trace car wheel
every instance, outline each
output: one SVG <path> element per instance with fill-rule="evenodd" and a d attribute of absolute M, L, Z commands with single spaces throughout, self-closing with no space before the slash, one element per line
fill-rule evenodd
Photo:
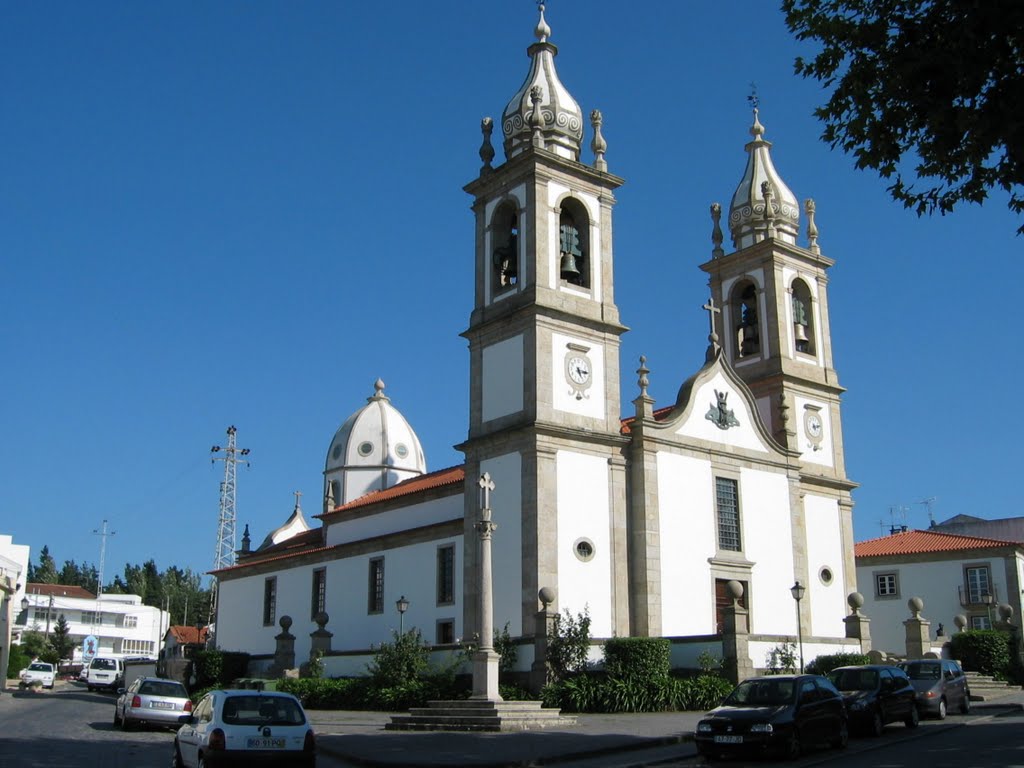
<path fill-rule="evenodd" d="M 831 747 L 842 750 L 847 748 L 849 740 L 849 728 L 846 720 L 841 720 L 838 733 L 835 739 L 831 743 Z"/>
<path fill-rule="evenodd" d="M 969 693 L 965 692 L 961 700 L 960 709 L 960 713 L 964 715 L 968 714 L 971 709 L 971 705 Z"/>
<path fill-rule="evenodd" d="M 946 701 L 944 698 L 940 700 L 938 707 L 937 714 L 938 719 L 943 720 L 947 717 L 947 706 Z"/>
<path fill-rule="evenodd" d="M 798 760 L 801 754 L 801 742 L 799 729 L 794 726 L 785 743 L 784 750 L 784 757 L 789 760 Z"/>
<path fill-rule="evenodd" d="M 918 727 L 920 718 L 916 705 L 912 704 L 910 713 L 904 722 L 906 727 L 912 729 Z M 940 702 L 942 711 L 944 712 L 944 701 Z"/>
<path fill-rule="evenodd" d="M 880 712 L 876 710 L 873 714 L 869 727 L 869 734 L 874 737 L 878 737 L 882 735 L 884 727 L 883 719 Z"/>
<path fill-rule="evenodd" d="M 181 756 L 179 745 L 176 738 L 175 740 L 174 747 L 173 768 L 185 768 L 185 764 Z"/>

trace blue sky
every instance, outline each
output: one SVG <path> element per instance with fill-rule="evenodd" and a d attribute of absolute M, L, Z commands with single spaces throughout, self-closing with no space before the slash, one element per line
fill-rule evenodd
<path fill-rule="evenodd" d="M 238 472 L 239 533 L 246 522 L 258 537 L 285 520 L 300 489 L 309 515 L 319 511 L 324 456 L 336 427 L 370 395 L 377 376 L 421 437 L 430 470 L 459 464 L 468 421 L 468 352 L 463 338 L 472 304 L 473 221 L 463 186 L 479 172 L 480 118 L 499 115 L 526 75 L 536 11 L 528 0 L 448 3 L 230 2 L 213 3 L 59 2 L 8 4 L 0 34 L 0 255 L 0 361 L 0 531 L 62 560 L 98 562 L 101 520 L 117 532 L 107 547 L 106 581 L 131 561 L 209 569 L 214 557 L 221 464 L 210 464 L 209 449 L 233 423 L 253 465 Z M 615 211 L 616 300 L 629 331 L 622 345 L 623 403 L 635 397 L 636 358 L 645 354 L 658 407 L 672 403 L 680 384 L 704 362 L 706 279 L 697 266 L 711 256 L 709 203 L 728 203 L 743 170 L 750 115 L 746 97 L 755 81 L 776 167 L 798 198 L 815 197 L 821 248 L 836 261 L 829 283 L 835 364 L 846 393 L 843 412 L 848 474 L 859 483 L 854 514 L 857 540 L 877 536 L 893 505 L 906 507 L 908 525 L 928 525 L 923 499 L 934 497 L 935 517 L 1019 515 L 1016 482 L 1022 421 L 1013 391 L 1022 371 L 1015 316 L 1022 273 L 1017 225 L 999 192 L 986 205 L 922 220 L 890 200 L 883 182 L 824 145 L 812 109 L 824 98 L 819 86 L 792 75 L 793 58 L 814 49 L 793 42 L 775 5 L 764 0 L 627 4 L 605 0 L 553 0 L 547 7 L 560 77 L 584 110 L 602 109 L 609 171 L 625 178 Z"/>

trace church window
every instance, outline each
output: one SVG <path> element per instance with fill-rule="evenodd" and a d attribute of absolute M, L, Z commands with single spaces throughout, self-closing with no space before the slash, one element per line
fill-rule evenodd
<path fill-rule="evenodd" d="M 372 443 L 367 441 L 362 443 L 358 447 L 358 453 L 362 456 L 369 456 L 373 451 L 374 447 Z"/>
<path fill-rule="evenodd" d="M 519 282 L 518 216 L 514 204 L 509 202 L 501 205 L 496 211 L 492 219 L 491 230 L 493 247 L 492 258 L 493 289 L 496 293 L 514 288 Z"/>
<path fill-rule="evenodd" d="M 716 477 L 716 504 L 718 524 L 718 539 L 719 549 L 730 551 L 741 551 L 740 516 L 738 497 L 738 481 L 732 478 Z"/>
<path fill-rule="evenodd" d="M 311 619 L 315 619 L 318 614 L 325 611 L 326 584 L 326 569 L 316 569 L 312 573 L 311 610 Z"/>
<path fill-rule="evenodd" d="M 454 619 L 444 619 L 437 621 L 436 627 L 436 644 L 443 645 L 455 644 L 454 629 Z"/>
<path fill-rule="evenodd" d="M 398 457 L 403 459 L 407 457 L 409 452 L 407 446 L 403 443 L 398 443 L 396 446 L 396 453 Z"/>
<path fill-rule="evenodd" d="M 368 607 L 368 613 L 374 614 L 383 612 L 384 602 L 384 557 L 372 558 L 369 562 Z"/>
<path fill-rule="evenodd" d="M 751 282 L 742 282 L 733 293 L 734 298 L 732 302 L 733 321 L 735 329 L 736 357 L 743 358 L 760 353 L 760 325 L 757 302 L 757 293 L 756 286 Z"/>
<path fill-rule="evenodd" d="M 578 559 L 584 562 L 590 561 L 594 557 L 595 549 L 593 542 L 590 539 L 582 538 L 577 540 L 574 546 L 574 553 Z"/>
<path fill-rule="evenodd" d="M 831 569 L 827 567 L 822 567 L 819 571 L 819 578 L 822 583 L 826 586 L 831 585 L 834 579 L 834 575 Z"/>
<path fill-rule="evenodd" d="M 590 264 L 589 255 L 588 220 L 584 210 L 577 200 L 568 199 L 563 202 L 559 217 L 558 245 L 559 249 L 559 271 L 561 280 L 566 283 L 586 288 L 590 288 Z"/>
<path fill-rule="evenodd" d="M 454 545 L 448 545 L 437 548 L 437 605 L 449 605 L 454 603 Z"/>
<path fill-rule="evenodd" d="M 796 279 L 792 285 L 792 318 L 796 352 L 815 355 L 814 330 L 812 304 L 810 291 L 804 280 Z"/>
<path fill-rule="evenodd" d="M 263 626 L 272 626 L 276 618 L 276 594 L 277 582 L 276 577 L 269 577 L 265 579 L 264 589 L 263 610 Z"/>
<path fill-rule="evenodd" d="M 732 606 L 732 600 L 729 596 L 726 587 L 727 583 L 731 580 L 720 578 L 715 580 L 715 591 L 716 633 L 721 634 L 724 629 L 725 610 Z M 739 581 L 744 591 L 738 601 L 740 608 L 748 609 L 748 583 L 745 581 Z"/>
<path fill-rule="evenodd" d="M 875 588 L 877 597 L 899 597 L 899 592 L 898 573 L 880 573 L 875 575 Z"/>

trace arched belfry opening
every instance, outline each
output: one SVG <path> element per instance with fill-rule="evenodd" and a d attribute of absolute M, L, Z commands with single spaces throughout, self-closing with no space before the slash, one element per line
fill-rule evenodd
<path fill-rule="evenodd" d="M 589 289 L 591 268 L 589 234 L 589 219 L 583 206 L 577 200 L 567 199 L 562 202 L 559 217 L 559 250 L 560 258 L 559 267 L 560 279 L 565 283 Z"/>
<path fill-rule="evenodd" d="M 491 220 L 492 263 L 493 287 L 495 293 L 513 289 L 518 285 L 520 277 L 519 262 L 519 218 L 517 208 L 513 202 L 507 201 L 498 206 Z"/>
<path fill-rule="evenodd" d="M 803 280 L 798 278 L 794 280 L 791 287 L 792 305 L 792 318 L 796 352 L 812 355 L 816 354 L 815 333 L 813 318 L 812 296 L 809 288 Z"/>
<path fill-rule="evenodd" d="M 758 294 L 756 285 L 750 280 L 742 280 L 733 288 L 731 302 L 731 316 L 734 324 L 735 356 L 738 359 L 759 355 L 761 351 L 761 331 L 760 314 L 758 308 Z"/>

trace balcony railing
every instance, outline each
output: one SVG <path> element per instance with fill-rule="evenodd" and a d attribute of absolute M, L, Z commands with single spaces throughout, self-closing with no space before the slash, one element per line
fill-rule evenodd
<path fill-rule="evenodd" d="M 982 609 L 988 606 L 999 605 L 999 597 L 998 588 L 995 586 L 990 587 L 988 591 L 967 588 L 963 586 L 958 586 L 960 606 L 967 608 Z"/>

